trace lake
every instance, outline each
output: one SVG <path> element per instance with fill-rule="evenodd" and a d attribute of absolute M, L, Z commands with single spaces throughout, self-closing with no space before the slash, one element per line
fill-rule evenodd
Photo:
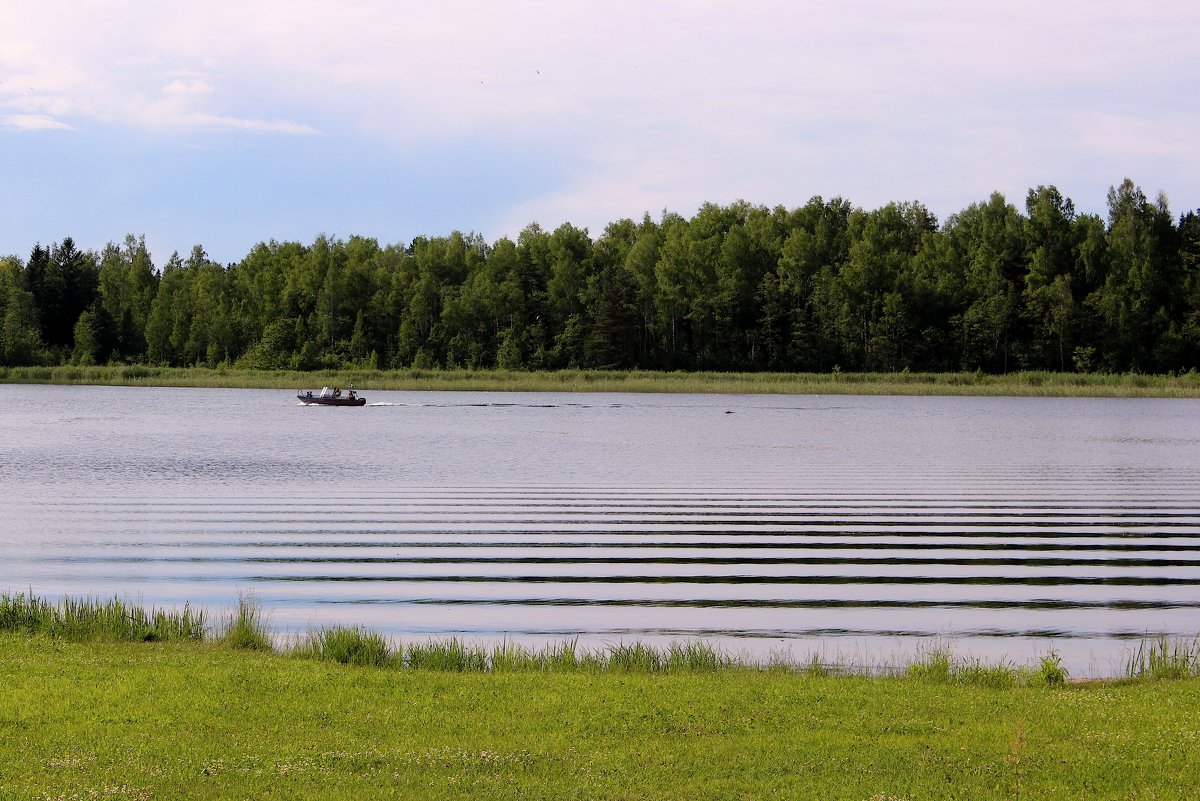
<path fill-rule="evenodd" d="M 3 385 L 0 393 L 0 592 L 126 598 L 155 606 L 196 605 L 226 615 L 242 593 L 253 593 L 284 634 L 332 624 L 361 625 L 396 638 L 459 637 L 536 643 L 576 637 L 584 644 L 710 637 L 729 650 L 758 657 L 781 652 L 875 666 L 945 641 L 959 653 L 1026 664 L 1053 646 L 1075 675 L 1115 673 L 1142 636 L 1192 637 L 1200 633 L 1200 400 L 396 392 L 365 391 L 366 408 L 304 407 L 287 391 Z"/>

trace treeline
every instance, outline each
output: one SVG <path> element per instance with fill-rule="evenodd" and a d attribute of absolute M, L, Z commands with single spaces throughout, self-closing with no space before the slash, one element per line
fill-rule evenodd
<path fill-rule="evenodd" d="M 919 203 L 894 203 L 869 212 L 840 199 L 814 198 L 801 208 L 704 205 L 690 220 L 674 213 L 614 222 L 597 238 L 567 223 L 550 233 L 532 223 L 514 241 L 459 234 L 386 246 L 362 237 L 260 244 L 236 265 L 215 264 L 200 246 L 155 268 L 142 238 L 131 235 L 97 253 L 79 250 L 72 240 L 34 246 L 28 260 L 0 258 L 0 361 L 6 365 L 114 362 L 303 369 L 351 367 L 609 368 L 814 371 L 903 370 L 1006 372 L 1021 369 L 1164 373 L 1200 367 L 1200 211 L 1173 218 L 1162 196 L 1152 202 L 1128 179 L 1108 194 L 1108 219 L 1081 213 L 1052 186 L 1029 190 L 1023 214 L 999 193 L 948 218 L 943 225 Z"/>

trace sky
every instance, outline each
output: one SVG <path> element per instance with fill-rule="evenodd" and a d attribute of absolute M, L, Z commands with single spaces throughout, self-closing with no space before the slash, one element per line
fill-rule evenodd
<path fill-rule="evenodd" d="M 1107 189 L 1129 176 L 1151 197 L 1165 191 L 1175 216 L 1200 205 L 1200 3 L 1171 0 L 1010 0 L 1006 2 L 739 0 L 446 0 L 415 2 L 360 0 L 74 0 L 0 0 L 0 254 L 27 257 L 32 247 L 71 237 L 85 249 L 143 234 L 157 265 L 199 243 L 219 263 L 239 262 L 258 242 L 363 235 L 387 244 L 458 231 L 513 238 L 532 221 L 550 230 L 567 221 L 599 237 L 609 222 L 670 211 L 690 216 L 705 202 L 797 207 L 818 194 L 871 210 L 892 201 L 920 201 L 942 220 L 999 190 L 1021 210 L 1029 188 L 1052 183 L 1083 212 L 1104 214 Z"/>

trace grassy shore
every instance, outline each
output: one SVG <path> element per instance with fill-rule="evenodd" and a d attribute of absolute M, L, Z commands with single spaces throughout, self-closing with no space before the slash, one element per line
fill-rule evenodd
<path fill-rule="evenodd" d="M 1195 647 L 1185 648 L 1192 678 L 1155 680 L 1148 674 L 1115 682 L 1068 683 L 1052 670 L 1017 671 L 931 655 L 894 676 L 833 675 L 815 666 L 751 666 L 713 659 L 641 660 L 495 660 L 460 659 L 481 651 L 447 642 L 400 648 L 362 630 L 337 629 L 314 633 L 284 652 L 267 647 L 255 607 L 245 605 L 229 619 L 207 628 L 197 612 L 149 612 L 115 601 L 48 602 L 7 595 L 0 606 L 0 796 L 19 799 L 216 798 L 492 798 L 680 799 L 777 798 L 895 801 L 899 799 L 1184 798 L 1193 789 L 1200 750 Z M 441 661 L 413 662 L 412 653 L 441 653 Z"/>
<path fill-rule="evenodd" d="M 556 371 L 472 370 L 418 370 L 261 371 L 226 368 L 175 368 L 133 365 L 120 366 L 0 367 L 0 383 L 30 383 L 238 388 L 243 387 L 287 389 L 355 385 L 364 390 L 542 391 L 693 393 L 942 395 L 1085 397 L 1200 397 L 1200 374 L 1192 372 L 1177 376 L 1151 375 L 1026 372 L 995 376 L 978 373 L 739 373 L 565 370 Z"/>
<path fill-rule="evenodd" d="M 191 643 L 78 643 L 0 633 L 0 786 L 6 799 L 394 798 L 699 799 L 762 798 L 871 800 L 1068 798 L 1183 799 L 1194 789 L 1200 755 L 1200 681 L 1002 688 L 945 683 L 918 676 L 881 679 L 756 670 L 661 673 L 397 671 L 285 658 L 267 653 Z"/>

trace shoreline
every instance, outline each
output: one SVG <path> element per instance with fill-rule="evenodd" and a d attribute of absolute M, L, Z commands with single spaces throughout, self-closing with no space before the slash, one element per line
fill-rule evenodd
<path fill-rule="evenodd" d="M 643 673 L 648 674 L 770 672 L 790 675 L 868 679 L 920 678 L 942 683 L 996 687 L 1044 686 L 1057 688 L 1067 684 L 1117 684 L 1168 679 L 1200 679 L 1200 636 L 1190 640 L 1148 633 L 1124 661 L 1124 671 L 1106 676 L 1073 676 L 1054 647 L 1023 662 L 1004 657 L 997 662 L 958 652 L 950 640 L 919 644 L 911 655 L 860 664 L 818 649 L 798 657 L 788 653 L 759 658 L 729 650 L 701 638 L 679 639 L 663 645 L 621 640 L 600 646 L 581 644 L 578 637 L 561 638 L 536 647 L 508 640 L 472 640 L 459 637 L 393 638 L 360 626 L 336 625 L 316 627 L 303 634 L 283 634 L 268 627 L 269 614 L 252 595 L 242 597 L 233 613 L 213 616 L 202 607 L 158 608 L 130 602 L 120 597 L 64 596 L 55 601 L 46 596 L 0 592 L 0 635 L 25 635 L 63 642 L 187 643 L 259 652 L 277 658 L 331 662 L 403 672 L 429 670 L 462 673 Z"/>
<path fill-rule="evenodd" d="M 13 798 L 418 798 L 607 799 L 780 798 L 903 801 L 907 799 L 1114 798 L 1184 798 L 1195 783 L 1195 721 L 1200 685 L 1195 679 L 1011 684 L 986 667 L 955 678 L 932 668 L 883 679 L 772 670 L 681 669 L 677 671 L 514 669 L 480 672 L 445 665 L 396 670 L 348 660 L 271 653 L 215 642 L 70 641 L 0 631 L 0 669 L 9 702 L 0 720 L 0 779 Z"/>
<path fill-rule="evenodd" d="M 704 394 L 859 395 L 1122 398 L 1200 398 L 1200 374 L 1164 375 L 1026 372 L 1001 375 L 974 373 L 741 373 L 570 370 L 548 371 L 486 370 L 378 370 L 270 371 L 196 367 L 178 368 L 137 365 L 0 368 L 0 384 L 35 384 L 226 388 L 293 389 L 354 385 L 361 391 L 449 391 Z"/>

